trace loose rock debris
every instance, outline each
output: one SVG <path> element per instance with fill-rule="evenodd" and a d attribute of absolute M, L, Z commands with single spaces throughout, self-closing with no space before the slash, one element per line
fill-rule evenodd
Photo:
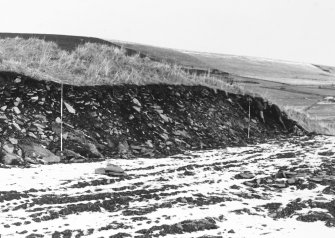
<path fill-rule="evenodd" d="M 25 165 L 43 163 L 63 163 L 101 161 L 108 157 L 129 159 L 139 157 L 149 157 L 156 158 L 181 153 L 186 150 L 223 148 L 227 146 L 243 146 L 290 133 L 297 132 L 295 123 L 284 116 L 273 115 L 270 111 L 264 111 L 263 115 L 266 119 L 266 124 L 260 120 L 255 101 L 251 101 L 252 110 L 250 122 L 248 116 L 248 100 L 247 96 L 236 95 L 199 86 L 167 85 L 147 85 L 143 86 L 131 85 L 107 86 L 80 86 L 64 85 L 63 131 L 61 135 L 61 85 L 54 82 L 39 81 L 13 73 L 0 72 L 0 153 L 4 153 L 0 158 L 0 164 L 11 165 Z M 63 152 L 60 151 L 61 136 L 63 137 Z M 285 128 L 281 125 L 283 119 L 285 123 Z M 250 128 L 250 138 L 248 138 L 248 128 Z"/>
<path fill-rule="evenodd" d="M 283 139 L 271 140 L 266 143 L 244 147 L 229 147 L 219 150 L 195 151 L 169 157 L 152 159 L 146 158 L 139 158 L 135 160 L 111 159 L 107 162 L 78 163 L 74 164 L 33 165 L 29 168 L 0 169 L 0 234 L 5 237 L 181 237 L 309 237 L 316 235 L 320 237 L 333 237 L 335 230 L 335 174 L 334 137 L 317 136 L 315 137 L 295 137 Z M 123 172 L 128 175 L 112 177 L 107 175 L 93 173 L 98 168 L 107 168 L 115 172 Z"/>

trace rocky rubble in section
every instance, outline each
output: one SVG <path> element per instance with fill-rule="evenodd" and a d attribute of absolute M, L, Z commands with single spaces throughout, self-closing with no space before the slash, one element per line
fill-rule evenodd
<path fill-rule="evenodd" d="M 145 157 L 156 157 L 179 153 L 185 150 L 218 148 L 244 145 L 282 134 L 284 130 L 278 120 L 274 117 L 268 116 L 266 124 L 260 122 L 257 111 L 252 111 L 252 119 L 249 123 L 247 111 L 248 105 L 246 97 L 213 90 L 202 86 L 149 85 L 143 86 L 130 85 L 118 86 L 97 86 L 93 87 L 64 85 L 63 133 L 64 151 L 60 152 L 61 123 L 60 114 L 61 85 L 53 82 L 39 81 L 12 73 L 1 72 L 0 77 L 0 134 L 1 160 L 2 164 L 17 164 L 71 162 L 78 162 L 102 160 L 106 157 L 112 157 L 131 158 L 140 156 Z M 284 118 L 286 126 L 289 130 L 293 130 L 294 123 Z M 250 123 L 250 139 L 247 138 L 247 131 Z M 251 101 L 252 109 L 255 102 Z"/>

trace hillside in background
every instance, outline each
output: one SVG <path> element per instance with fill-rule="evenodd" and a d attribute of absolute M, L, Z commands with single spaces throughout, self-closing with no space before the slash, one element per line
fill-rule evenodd
<path fill-rule="evenodd" d="M 0 38 L 20 36 L 25 38 L 33 36 L 57 43 L 59 47 L 68 51 L 73 51 L 76 45 L 87 42 L 100 43 L 120 49 L 128 56 L 133 56 L 141 58 L 148 63 L 145 59 L 149 59 L 157 64 L 162 63 L 159 67 L 159 73 L 156 75 L 157 67 L 149 66 L 154 70 L 147 73 L 159 76 L 155 78 L 143 73 L 140 68 L 137 72 L 129 71 L 118 83 L 123 82 L 124 78 L 129 79 L 127 83 L 134 83 L 133 79 L 136 74 L 135 80 L 137 84 L 139 78 L 145 78 L 144 82 L 140 79 L 141 83 L 158 83 L 170 77 L 160 77 L 162 68 L 166 67 L 167 72 L 175 69 L 169 65 L 177 65 L 178 69 L 176 73 L 178 79 L 172 83 L 182 82 L 188 84 L 194 85 L 198 84 L 220 89 L 237 92 L 237 87 L 239 92 L 252 95 L 258 95 L 277 105 L 288 114 L 290 118 L 297 121 L 308 131 L 335 135 L 335 104 L 333 100 L 328 98 L 335 95 L 335 78 L 334 67 L 304 63 L 299 63 L 250 57 L 198 52 L 193 52 L 156 47 L 139 44 L 109 40 L 103 40 L 95 38 L 49 35 L 2 33 Z M 199 77 L 188 76 L 183 71 Z M 228 87 L 231 83 L 235 87 Z M 91 72 L 86 77 L 92 76 Z M 107 82 L 105 80 L 99 83 Z"/>
<path fill-rule="evenodd" d="M 280 83 L 300 85 L 310 85 L 331 84 L 335 84 L 335 74 L 330 71 L 328 72 L 323 70 L 319 67 L 306 63 L 301 63 L 286 61 L 262 58 L 221 54 L 192 52 L 186 52 L 189 54 L 208 64 L 212 67 L 224 71 L 240 76 L 261 79 Z"/>
<path fill-rule="evenodd" d="M 150 59 L 158 61 L 164 61 L 181 65 L 190 67 L 201 68 L 211 68 L 202 61 L 196 57 L 186 53 L 173 49 L 158 47 L 140 44 L 136 44 L 119 41 L 109 41 L 126 49 L 130 52 L 139 53 L 149 57 Z"/>

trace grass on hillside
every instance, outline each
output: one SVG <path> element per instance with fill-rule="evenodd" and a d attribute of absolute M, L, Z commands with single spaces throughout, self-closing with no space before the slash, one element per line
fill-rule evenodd
<path fill-rule="evenodd" d="M 60 48 L 64 50 L 71 51 L 75 49 L 79 44 L 90 43 L 94 43 L 110 45 L 116 45 L 113 43 L 108 41 L 93 37 L 76 36 L 70 35 L 65 35 L 47 34 L 25 33 L 0 33 L 0 39 L 11 38 L 19 37 L 20 38 L 27 39 L 32 38 L 41 39 L 48 42 L 53 42 L 57 44 Z"/>
<path fill-rule="evenodd" d="M 115 47 L 102 44 L 88 43 L 79 46 L 71 52 L 63 50 L 55 43 L 34 38 L 24 39 L 16 37 L 12 38 L 0 39 L 0 71 L 6 71 L 19 73 L 40 80 L 48 80 L 76 85 L 109 85 L 132 84 L 140 85 L 161 83 L 168 84 L 201 85 L 216 89 L 219 89 L 237 93 L 242 93 L 241 89 L 236 85 L 232 85 L 220 79 L 214 77 L 198 76 L 188 74 L 182 70 L 179 66 L 166 63 L 155 62 L 148 59 L 137 56 L 127 56 L 123 50 Z"/>
<path fill-rule="evenodd" d="M 144 54 L 149 56 L 156 61 L 160 61 L 161 62 L 163 61 L 171 63 L 178 64 L 189 67 L 200 68 L 210 68 L 210 66 L 206 65 L 206 63 L 201 61 L 195 57 L 185 53 L 173 49 L 151 46 L 141 44 L 131 43 L 125 43 L 121 42 L 120 45 L 127 49 L 131 49 L 135 51 L 140 52 Z"/>

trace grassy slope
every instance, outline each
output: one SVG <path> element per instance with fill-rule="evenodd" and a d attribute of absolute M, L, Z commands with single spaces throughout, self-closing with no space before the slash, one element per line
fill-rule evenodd
<path fill-rule="evenodd" d="M 7 38 L 5 39 L 0 39 L 0 71 L 16 72 L 41 80 L 49 80 L 76 85 L 105 85 L 134 84 L 138 85 L 159 83 L 193 85 L 201 85 L 219 89 L 240 92 L 238 88 L 234 85 L 230 85 L 217 78 L 209 77 L 194 76 L 186 73 L 177 66 L 173 64 L 154 61 L 147 58 L 142 58 L 137 55 L 131 56 L 127 56 L 124 50 L 112 45 L 99 44 L 95 43 L 86 43 L 80 45 L 72 51 L 66 51 L 59 47 L 56 43 L 34 38 L 27 39 L 17 38 Z"/>
<path fill-rule="evenodd" d="M 25 39 L 34 38 L 40 39 L 44 40 L 48 42 L 53 42 L 57 44 L 61 50 L 72 51 L 76 49 L 78 45 L 88 43 L 94 43 L 103 44 L 116 47 L 118 48 L 123 47 L 127 49 L 142 53 L 149 56 L 153 59 L 159 61 L 163 60 L 169 63 L 187 65 L 185 66 L 204 68 L 204 63 L 195 57 L 176 50 L 150 46 L 146 45 L 129 43 L 118 41 L 110 41 L 92 37 L 74 36 L 63 35 L 47 34 L 38 34 L 16 33 L 0 33 L 0 39 L 9 38 L 13 38 L 17 37 Z"/>
<path fill-rule="evenodd" d="M 97 38 L 92 37 L 72 36 L 63 35 L 45 34 L 37 34 L 17 33 L 0 33 L 0 39 L 10 38 L 14 38 L 17 37 L 25 39 L 33 38 L 40 39 L 44 40 L 48 42 L 52 42 L 57 43 L 60 49 L 70 51 L 72 51 L 76 49 L 78 45 L 88 43 L 95 43 L 109 45 L 114 45 L 113 43 Z"/>
<path fill-rule="evenodd" d="M 199 68 L 212 68 L 231 73 L 238 76 L 256 78 L 280 83 L 302 85 L 306 85 L 335 84 L 335 67 L 281 61 L 250 57 L 237 56 L 220 54 L 195 52 L 183 51 L 139 44 L 116 41 L 109 41 L 91 37 L 39 34 L 2 33 L 0 33 L 0 38 L 13 37 L 18 36 L 25 39 L 33 37 L 57 43 L 60 49 L 71 51 L 75 50 L 77 46 L 86 42 L 103 44 L 118 47 L 122 46 L 126 49 L 134 50 L 151 58 L 164 61 L 175 64 Z"/>

